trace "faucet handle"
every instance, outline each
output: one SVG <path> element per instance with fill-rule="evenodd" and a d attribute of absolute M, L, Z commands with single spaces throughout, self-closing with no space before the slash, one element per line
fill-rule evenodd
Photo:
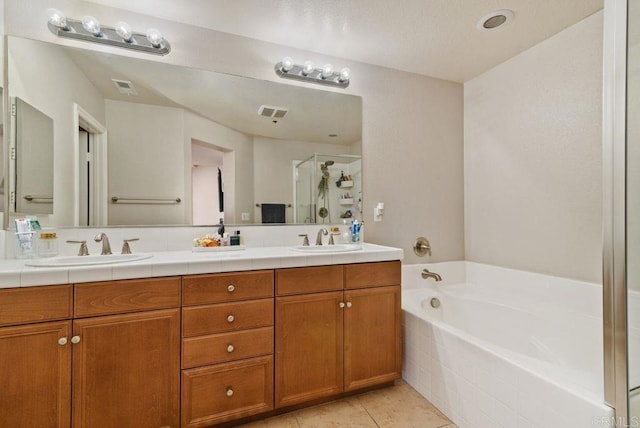
<path fill-rule="evenodd" d="M 334 236 L 339 236 L 342 234 L 339 232 L 331 232 L 328 243 L 328 245 L 335 245 Z"/>
<path fill-rule="evenodd" d="M 138 241 L 140 239 L 138 238 L 132 238 L 128 239 L 124 239 L 123 242 L 123 246 L 121 252 L 121 254 L 132 254 L 129 243 L 130 242 Z"/>
<path fill-rule="evenodd" d="M 68 240 L 65 242 L 75 244 L 80 244 L 80 248 L 78 254 L 78 256 L 88 256 L 89 254 L 88 247 L 86 243 L 86 240 Z"/>
<path fill-rule="evenodd" d="M 304 237 L 302 246 L 309 246 L 310 244 L 308 239 L 308 235 L 306 234 L 299 234 L 298 237 Z"/>

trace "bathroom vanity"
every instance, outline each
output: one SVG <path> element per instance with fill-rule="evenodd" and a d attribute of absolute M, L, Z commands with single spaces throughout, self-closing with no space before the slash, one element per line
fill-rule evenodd
<path fill-rule="evenodd" d="M 159 253 L 150 259 L 108 267 L 84 268 L 28 268 L 17 262 L 3 269 L 5 278 L 19 273 L 20 283 L 0 289 L 0 371 L 9 375 L 0 394 L 0 413 L 6 426 L 28 426 L 85 427 L 206 427 L 262 414 L 266 416 L 366 388 L 389 383 L 401 376 L 400 282 L 402 250 L 366 244 L 358 253 L 327 255 L 294 254 L 290 249 L 249 249 L 232 258 L 221 256 L 195 256 L 187 252 Z M 69 283 L 50 285 L 43 281 L 64 279 L 66 273 Z M 112 279 L 91 281 L 91 276 L 102 279 L 110 273 Z"/>

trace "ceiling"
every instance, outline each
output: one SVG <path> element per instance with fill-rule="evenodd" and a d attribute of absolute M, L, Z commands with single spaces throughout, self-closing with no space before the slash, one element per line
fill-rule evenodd
<path fill-rule="evenodd" d="M 101 93 L 107 99 L 171 107 L 180 107 L 246 134 L 279 139 L 349 145 L 360 141 L 362 118 L 361 98 L 357 96 L 272 82 L 128 57 L 115 55 L 76 48 L 57 46 L 70 58 Z M 261 105 L 283 107 L 289 110 L 285 117 L 274 123 L 274 119 L 261 116 L 257 113 Z M 134 97 L 119 93 L 112 79 L 131 81 L 138 93 Z M 9 38 L 10 47 L 21 40 Z M 26 40 L 25 43 L 45 43 Z"/>
<path fill-rule="evenodd" d="M 404 0 L 400 2 L 385 0 L 224 0 L 90 0 L 92 2 L 145 14 L 168 20 L 234 34 L 323 54 L 459 82 L 465 82 L 603 8 L 603 0 Z M 477 20 L 498 9 L 512 9 L 516 16 L 508 26 L 491 31 L 480 31 L 476 29 Z"/>

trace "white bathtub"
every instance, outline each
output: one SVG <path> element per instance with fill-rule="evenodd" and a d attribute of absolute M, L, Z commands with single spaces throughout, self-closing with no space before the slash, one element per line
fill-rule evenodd
<path fill-rule="evenodd" d="M 404 265 L 402 271 L 403 277 L 402 304 L 404 319 L 404 379 L 461 427 L 487 428 L 552 427 L 613 427 L 613 410 L 603 403 L 602 299 L 600 285 L 467 262 L 449 262 L 423 265 Z M 437 283 L 432 279 L 422 279 L 420 273 L 425 267 L 443 276 L 443 281 Z M 429 302 L 436 297 L 441 305 L 434 309 Z"/>

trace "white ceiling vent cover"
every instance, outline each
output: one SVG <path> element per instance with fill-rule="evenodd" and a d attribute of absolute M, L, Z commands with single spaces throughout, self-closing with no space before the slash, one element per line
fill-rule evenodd
<path fill-rule="evenodd" d="M 131 81 L 121 80 L 113 78 L 112 80 L 114 83 L 119 92 L 119 93 L 131 96 L 132 95 L 137 95 L 137 92 L 132 82 Z"/>
<path fill-rule="evenodd" d="M 262 105 L 258 111 L 259 115 L 265 117 L 277 119 L 284 118 L 288 112 L 288 108 L 274 106 Z"/>

